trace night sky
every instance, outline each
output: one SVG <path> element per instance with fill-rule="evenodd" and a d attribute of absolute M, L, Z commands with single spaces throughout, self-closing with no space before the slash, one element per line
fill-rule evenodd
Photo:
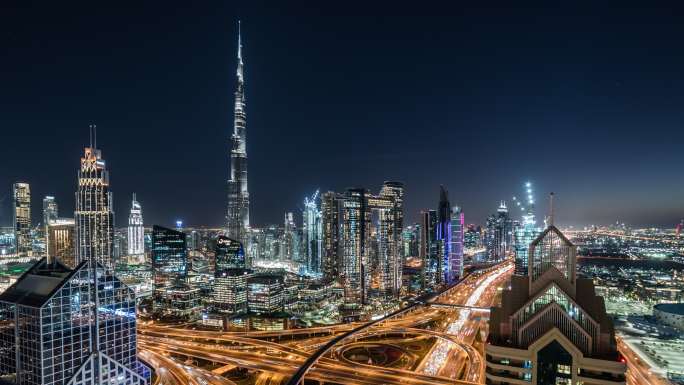
<path fill-rule="evenodd" d="M 674 226 L 684 215 L 684 14 L 681 3 L 663 4 L 661 8 L 590 7 L 581 8 L 548 1 L 555 8 L 467 8 L 448 3 L 413 2 L 405 7 L 390 3 L 321 2 L 327 5 L 257 5 L 242 6 L 221 1 L 184 2 L 176 6 L 168 2 L 47 2 L 39 4 L 21 1 L 0 4 L 0 224 L 10 224 L 11 183 L 21 180 L 32 184 L 34 222 L 40 221 L 42 196 L 56 195 L 62 216 L 73 216 L 76 174 L 91 122 L 98 125 L 98 143 L 109 168 L 118 226 L 126 225 L 131 194 L 136 191 L 147 224 L 170 225 L 179 217 L 191 226 L 222 225 L 225 213 L 237 41 L 236 20 L 242 19 L 247 93 L 249 177 L 252 224 L 281 223 L 285 211 L 299 212 L 305 196 L 318 189 L 339 191 L 352 186 L 364 186 L 376 193 L 385 179 L 406 182 L 406 216 L 415 221 L 420 208 L 436 208 L 440 183 L 449 188 L 451 202 L 463 206 L 467 223 L 480 223 L 495 210 L 499 201 L 520 193 L 524 181 L 534 182 L 540 215 L 546 211 L 546 193 L 556 191 L 558 224 L 607 224 L 619 220 L 635 225 Z"/>

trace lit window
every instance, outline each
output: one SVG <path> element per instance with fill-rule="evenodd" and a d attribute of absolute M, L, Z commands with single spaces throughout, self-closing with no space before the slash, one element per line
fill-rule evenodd
<path fill-rule="evenodd" d="M 557 367 L 557 369 L 558 373 L 565 374 L 571 374 L 571 366 L 567 365 L 560 365 L 560 363 Z"/>

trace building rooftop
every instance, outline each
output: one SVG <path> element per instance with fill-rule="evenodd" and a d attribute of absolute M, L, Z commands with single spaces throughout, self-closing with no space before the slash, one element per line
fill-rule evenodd
<path fill-rule="evenodd" d="M 75 270 L 72 270 L 56 261 L 49 263 L 45 259 L 41 259 L 28 270 L 11 286 L 0 295 L 0 301 L 8 302 L 33 307 L 40 307 L 52 297 L 53 293 L 57 291 Z"/>
<path fill-rule="evenodd" d="M 684 303 L 661 303 L 663 304 L 658 304 L 654 306 L 654 310 L 655 309 L 665 312 L 680 315 L 684 315 Z"/>

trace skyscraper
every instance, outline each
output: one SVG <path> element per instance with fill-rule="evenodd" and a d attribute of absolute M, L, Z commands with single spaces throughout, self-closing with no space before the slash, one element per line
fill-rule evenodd
<path fill-rule="evenodd" d="M 489 260 L 492 262 L 501 260 L 505 258 L 512 247 L 513 233 L 513 224 L 508 212 L 505 200 L 501 202 L 496 214 L 492 215 L 487 219 L 485 233 L 485 244 L 487 251 Z"/>
<path fill-rule="evenodd" d="M 450 258 L 451 236 L 451 206 L 448 197 L 448 193 L 443 186 L 440 186 L 440 196 L 437 213 L 437 220 L 436 235 L 439 257 L 441 260 L 439 264 L 438 283 L 449 282 L 450 280 L 450 274 L 449 270 L 450 266 L 449 256 Z"/>
<path fill-rule="evenodd" d="M 22 254 L 32 252 L 32 246 L 30 230 L 31 230 L 31 205 L 30 200 L 31 198 L 30 187 L 28 183 L 17 182 L 13 186 L 13 222 L 16 248 L 16 252 Z"/>
<path fill-rule="evenodd" d="M 44 258 L 36 263 L 15 283 L 0 295 L 0 353 L 0 375 L 13 375 L 17 385 L 94 385 L 98 384 L 121 385 L 149 385 L 150 371 L 137 358 L 135 293 L 93 259 L 82 262 L 73 270 L 56 261 L 48 263 Z"/>
<path fill-rule="evenodd" d="M 128 223 L 127 252 L 129 259 L 129 263 L 144 263 L 144 236 L 143 219 L 141 205 L 136 199 L 135 192 L 133 195 L 129 217 Z"/>
<path fill-rule="evenodd" d="M 392 194 L 383 195 L 373 195 L 363 188 L 352 188 L 341 199 L 340 241 L 341 245 L 341 275 L 345 290 L 345 299 L 348 303 L 365 304 L 368 298 L 370 286 L 370 276 L 378 276 L 377 287 L 379 295 L 386 297 L 398 297 L 401 286 L 401 278 L 403 263 L 400 257 L 400 232 L 397 219 L 399 207 L 396 201 L 396 196 Z"/>
<path fill-rule="evenodd" d="M 108 269 L 113 268 L 113 239 L 114 213 L 112 207 L 112 197 L 109 188 L 109 176 L 100 150 L 96 148 L 96 142 L 84 149 L 84 155 L 81 159 L 78 174 L 78 186 L 75 195 L 76 207 L 75 211 L 76 241 L 75 260 L 76 264 L 93 259 Z"/>
<path fill-rule="evenodd" d="M 317 190 L 310 199 L 306 197 L 304 202 L 303 223 L 303 232 L 304 250 L 306 254 L 306 265 L 307 271 L 311 274 L 321 274 L 322 234 L 321 212 L 318 207 L 317 203 L 319 194 Z"/>
<path fill-rule="evenodd" d="M 603 298 L 596 295 L 592 279 L 576 278 L 576 247 L 552 224 L 530 244 L 527 276 L 512 275 L 511 288 L 503 291 L 501 307 L 492 308 L 489 339 L 485 346 L 487 366 L 486 372 L 487 384 L 516 384 L 520 383 L 539 384 L 625 384 L 625 364 L 619 360 L 612 321 L 607 315 Z"/>
<path fill-rule="evenodd" d="M 447 282 L 451 283 L 456 281 L 462 277 L 463 273 L 464 241 L 464 214 L 460 207 L 453 205 L 450 220 L 450 245 L 448 251 L 448 257 Z"/>
<path fill-rule="evenodd" d="M 423 289 L 433 286 L 441 282 L 442 260 L 439 256 L 439 250 L 437 238 L 437 212 L 434 210 L 428 210 L 421 213 L 422 218 L 420 244 L 420 256 L 422 264 L 421 273 L 421 285 Z"/>
<path fill-rule="evenodd" d="M 324 280 L 329 282 L 339 279 L 340 269 L 341 264 L 339 251 L 340 229 L 340 200 L 338 194 L 331 191 L 322 194 L 321 199 L 322 227 L 322 271 Z"/>
<path fill-rule="evenodd" d="M 248 235 L 250 226 L 249 217 L 249 198 L 247 172 L 246 130 L 245 91 L 241 38 L 238 23 L 238 50 L 237 81 L 235 93 L 234 116 L 234 128 L 231 140 L 231 162 L 230 179 L 228 183 L 227 236 L 238 241 L 248 250 Z"/>
<path fill-rule="evenodd" d="M 237 314 L 247 312 L 247 279 L 251 276 L 251 271 L 245 268 L 245 256 L 243 247 L 239 242 L 225 237 L 221 236 L 217 239 L 215 251 L 215 276 L 213 284 L 214 286 L 214 305 L 219 311 L 231 314 Z"/>
<path fill-rule="evenodd" d="M 50 221 L 56 220 L 58 217 L 58 206 L 54 197 L 52 196 L 45 196 L 43 200 L 43 223 L 42 223 L 45 228 L 49 225 Z"/>

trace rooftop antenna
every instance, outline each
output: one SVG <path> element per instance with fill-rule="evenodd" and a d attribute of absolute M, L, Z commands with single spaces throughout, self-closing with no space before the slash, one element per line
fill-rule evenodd
<path fill-rule="evenodd" d="M 96 150 L 97 146 L 97 126 L 95 125 L 93 125 L 94 137 L 94 147 Z"/>
<path fill-rule="evenodd" d="M 93 146 L 93 126 L 91 123 L 89 126 L 90 143 L 90 147 L 92 150 Z"/>
<path fill-rule="evenodd" d="M 554 225 L 554 205 L 553 207 L 554 193 L 552 192 L 551 191 L 549 199 L 550 201 L 550 210 L 549 225 L 552 226 Z"/>

